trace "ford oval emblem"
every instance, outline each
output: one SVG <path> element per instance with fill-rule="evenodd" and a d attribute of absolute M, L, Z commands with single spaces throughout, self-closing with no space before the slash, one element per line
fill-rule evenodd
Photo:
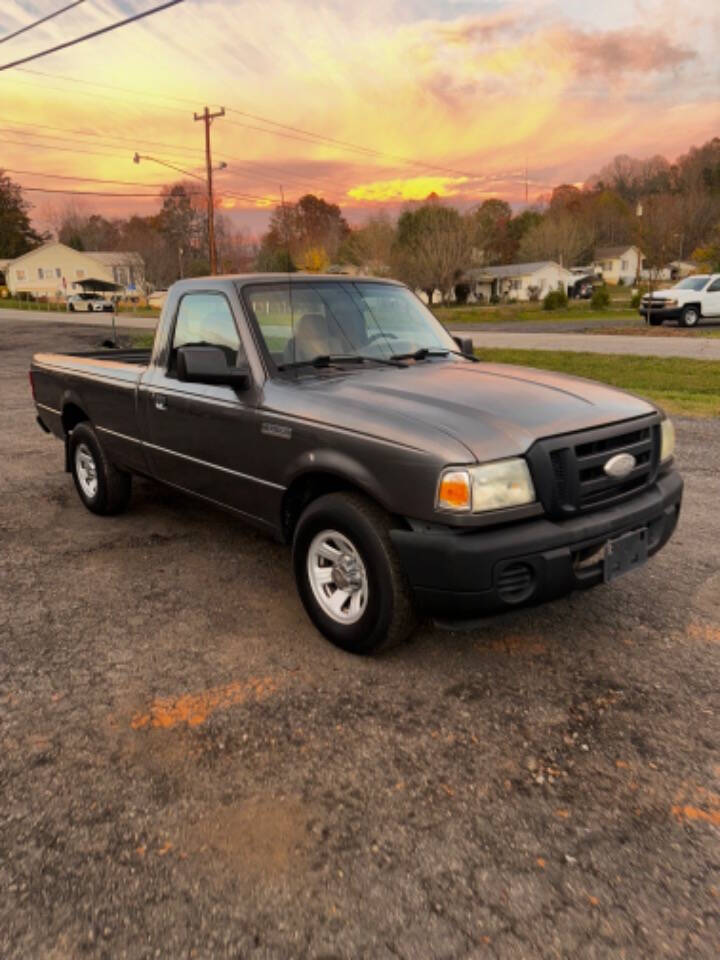
<path fill-rule="evenodd" d="M 626 453 L 620 453 L 610 458 L 604 465 L 603 470 L 608 476 L 621 479 L 629 475 L 636 465 L 636 459 L 632 454 Z"/>

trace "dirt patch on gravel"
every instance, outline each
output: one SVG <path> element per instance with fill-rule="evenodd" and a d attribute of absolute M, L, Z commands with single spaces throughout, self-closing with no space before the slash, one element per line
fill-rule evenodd
<path fill-rule="evenodd" d="M 207 862 L 212 873 L 215 859 L 220 857 L 225 868 L 230 868 L 241 881 L 250 882 L 282 880 L 299 873 L 307 860 L 310 843 L 309 827 L 312 820 L 312 812 L 297 798 L 257 797 L 239 804 L 212 809 L 200 820 L 188 826 L 181 835 L 181 850 L 197 862 Z"/>

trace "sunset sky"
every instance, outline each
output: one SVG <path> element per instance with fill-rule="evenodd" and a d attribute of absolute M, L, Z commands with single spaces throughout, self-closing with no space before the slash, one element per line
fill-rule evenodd
<path fill-rule="evenodd" d="M 562 182 L 581 182 L 617 154 L 674 156 L 720 133 L 720 5 L 703 0 L 605 0 L 601 2 L 466 2 L 462 0 L 362 0 L 358 3 L 296 0 L 188 0 L 166 12 L 26 65 L 0 73 L 0 164 L 22 185 L 58 189 L 153 193 L 175 173 L 149 161 L 131 162 L 135 150 L 199 174 L 203 172 L 203 132 L 192 111 L 224 105 L 228 114 L 213 125 L 214 159 L 229 165 L 216 179 L 223 203 L 237 225 L 260 231 L 283 186 L 286 200 L 310 191 L 340 204 L 352 222 L 383 206 L 394 211 L 406 200 L 424 198 L 432 190 L 464 207 L 495 195 L 522 204 L 527 163 L 530 202 Z M 87 0 L 66 14 L 0 46 L 0 65 L 155 6 L 160 0 Z M 111 215 L 156 210 L 158 198 L 80 197 L 32 192 L 36 222 L 46 225 L 68 202 Z M 69 0 L 0 0 L 0 38 L 65 4 Z M 122 181 L 116 185 L 50 178 L 48 174 Z"/>

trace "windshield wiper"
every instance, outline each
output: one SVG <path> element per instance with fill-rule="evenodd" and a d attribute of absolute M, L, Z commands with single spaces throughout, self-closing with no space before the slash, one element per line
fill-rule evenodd
<path fill-rule="evenodd" d="M 318 355 L 311 359 L 305 360 L 286 362 L 278 365 L 277 369 L 281 371 L 306 366 L 311 366 L 315 368 L 324 368 L 343 363 L 355 363 L 359 364 L 369 362 L 400 367 L 406 366 L 400 358 L 392 357 L 388 359 L 358 354 L 327 354 Z"/>
<path fill-rule="evenodd" d="M 397 361 L 412 360 L 417 362 L 422 361 L 432 356 L 446 356 L 451 354 L 462 357 L 473 362 L 480 362 L 478 358 L 457 350 L 453 350 L 448 348 L 432 347 L 423 347 L 413 352 L 402 354 L 395 354 L 390 358 Z"/>

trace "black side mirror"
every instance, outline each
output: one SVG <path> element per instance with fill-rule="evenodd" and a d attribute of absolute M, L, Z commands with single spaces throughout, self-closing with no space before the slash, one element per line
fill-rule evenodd
<path fill-rule="evenodd" d="M 177 349 L 177 365 L 178 377 L 181 381 L 230 386 L 238 390 L 243 390 L 249 388 L 251 380 L 249 370 L 246 365 L 239 367 L 230 367 L 223 349 L 216 346 L 188 346 Z"/>
<path fill-rule="evenodd" d="M 474 356 L 474 347 L 472 338 L 467 337 L 465 338 L 457 336 L 453 336 L 453 339 L 462 353 L 467 356 Z"/>

